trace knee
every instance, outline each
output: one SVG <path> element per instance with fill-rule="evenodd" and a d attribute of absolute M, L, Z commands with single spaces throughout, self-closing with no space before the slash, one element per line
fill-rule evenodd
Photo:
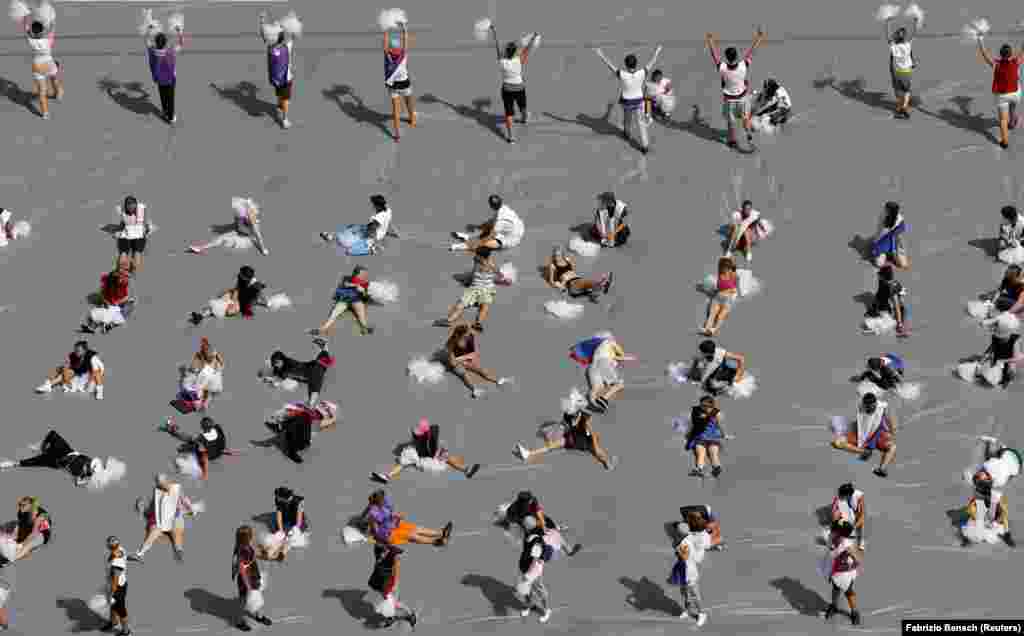
<path fill-rule="evenodd" d="M 831 448 L 841 450 L 846 450 L 849 446 L 848 442 L 843 439 L 838 438 L 831 441 Z"/>

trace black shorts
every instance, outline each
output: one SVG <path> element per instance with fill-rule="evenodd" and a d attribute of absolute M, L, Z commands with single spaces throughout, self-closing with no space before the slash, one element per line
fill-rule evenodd
<path fill-rule="evenodd" d="M 126 585 L 125 585 L 118 588 L 112 598 L 112 603 L 110 609 L 112 613 L 118 616 L 123 617 L 127 615 L 126 600 Z"/>
<path fill-rule="evenodd" d="M 117 241 L 117 247 L 119 254 L 140 254 L 145 251 L 147 243 L 147 239 L 143 238 L 139 239 L 129 239 L 119 238 Z"/>
<path fill-rule="evenodd" d="M 519 90 L 510 90 L 503 87 L 501 91 L 501 95 L 504 107 L 506 117 L 512 117 L 518 108 L 520 113 L 525 113 L 527 103 L 525 87 Z"/>
<path fill-rule="evenodd" d="M 289 82 L 283 86 L 279 87 L 275 86 L 275 94 L 278 99 L 289 100 L 293 97 L 292 96 L 293 82 Z"/>
<path fill-rule="evenodd" d="M 563 446 L 567 450 L 573 450 L 586 453 L 593 452 L 594 447 L 592 438 L 590 436 L 574 433 L 567 433 L 564 438 L 565 445 Z"/>

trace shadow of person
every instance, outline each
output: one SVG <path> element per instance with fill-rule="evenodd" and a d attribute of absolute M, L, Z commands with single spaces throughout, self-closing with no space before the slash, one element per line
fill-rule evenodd
<path fill-rule="evenodd" d="M 896 106 L 896 102 L 888 100 L 886 92 L 876 91 L 867 91 L 866 86 L 866 81 L 864 77 L 859 77 L 855 79 L 836 82 L 832 81 L 824 85 L 832 88 L 843 97 L 859 102 L 872 108 L 894 113 Z"/>
<path fill-rule="evenodd" d="M 445 106 L 461 117 L 475 122 L 483 128 L 504 139 L 504 134 L 500 126 L 498 117 L 490 109 L 493 104 L 492 98 L 477 98 L 471 101 L 471 105 L 458 105 L 450 103 L 428 92 L 419 99 L 423 104 L 440 104 Z"/>
<path fill-rule="evenodd" d="M 661 586 L 646 577 L 636 580 L 623 576 L 618 579 L 619 583 L 626 587 L 630 592 L 626 599 L 626 603 L 636 610 L 641 612 L 651 610 L 677 617 L 683 611 L 678 603 L 668 597 Z"/>
<path fill-rule="evenodd" d="M 601 136 L 614 136 L 626 139 L 625 131 L 616 125 L 611 121 L 612 113 L 616 105 L 615 102 L 609 102 L 604 114 L 597 117 L 581 113 L 577 114 L 574 119 L 570 119 L 558 116 L 550 112 L 544 112 L 544 115 L 558 122 L 580 125 L 589 129 L 594 133 Z"/>
<path fill-rule="evenodd" d="M 999 238 L 990 237 L 986 238 L 970 239 L 967 244 L 982 251 L 988 256 L 993 259 L 997 258 L 999 251 Z"/>
<path fill-rule="evenodd" d="M 25 91 L 17 84 L 5 78 L 0 78 L 0 93 L 11 103 L 19 107 L 23 108 L 36 115 L 40 114 L 37 108 L 34 104 L 35 97 L 31 92 Z"/>
<path fill-rule="evenodd" d="M 872 260 L 871 255 L 871 248 L 873 243 L 870 237 L 866 237 L 859 234 L 855 234 L 848 243 L 848 247 L 857 253 L 858 256 L 863 260 L 868 261 Z"/>
<path fill-rule="evenodd" d="M 474 574 L 467 574 L 461 580 L 462 585 L 469 587 L 477 587 L 492 606 L 495 615 L 504 616 L 509 614 L 509 610 L 523 606 L 516 594 L 515 589 L 504 582 L 489 576 Z"/>
<path fill-rule="evenodd" d="M 149 93 L 139 81 L 125 83 L 114 80 L 108 76 L 100 79 L 97 83 L 98 88 L 123 109 L 141 116 L 150 115 L 160 115 L 159 109 L 151 102 Z"/>
<path fill-rule="evenodd" d="M 726 145 L 726 135 L 728 131 L 723 129 L 717 129 L 710 125 L 701 113 L 699 105 L 694 105 L 690 119 L 685 121 L 667 120 L 663 124 L 666 128 L 686 132 L 701 139 L 722 145 Z"/>
<path fill-rule="evenodd" d="M 198 614 L 208 615 L 222 620 L 233 626 L 240 619 L 241 608 L 238 600 L 234 598 L 227 598 L 216 595 L 199 588 L 191 588 L 184 592 L 185 598 L 189 601 L 191 609 Z"/>
<path fill-rule="evenodd" d="M 81 599 L 63 598 L 56 600 L 56 607 L 65 611 L 68 620 L 73 623 L 69 631 L 76 634 L 79 633 L 99 631 L 107 622 L 90 609 L 86 601 Z"/>
<path fill-rule="evenodd" d="M 372 628 L 378 628 L 383 626 L 383 618 L 379 616 L 371 603 L 366 600 L 367 592 L 362 589 L 327 589 L 322 592 L 322 598 L 337 598 L 347 613 L 353 618 L 360 621 L 366 626 Z"/>
<path fill-rule="evenodd" d="M 999 141 L 997 136 L 991 130 L 993 126 L 998 126 L 998 121 L 980 114 L 970 112 L 973 98 L 966 96 L 954 96 L 948 100 L 955 108 L 944 107 L 934 113 L 918 106 L 917 110 L 924 114 L 937 119 L 962 130 L 979 134 L 995 144 Z"/>
<path fill-rule="evenodd" d="M 946 515 L 952 527 L 958 534 L 961 533 L 961 529 L 969 520 L 969 516 L 965 505 L 946 511 Z"/>
<path fill-rule="evenodd" d="M 341 111 L 357 123 L 369 124 L 381 130 L 388 137 L 394 139 L 393 131 L 387 126 L 391 119 L 390 114 L 376 111 L 369 108 L 361 97 L 356 94 L 349 85 L 335 85 L 328 89 L 320 91 L 325 99 L 335 102 Z"/>
<path fill-rule="evenodd" d="M 771 580 L 771 585 L 778 590 L 793 609 L 805 616 L 817 616 L 827 608 L 828 602 L 817 592 L 805 586 L 800 582 L 790 577 L 784 577 Z"/>
<path fill-rule="evenodd" d="M 275 118 L 277 106 L 259 98 L 259 88 L 251 82 L 244 81 L 232 86 L 222 88 L 211 82 L 210 86 L 220 98 L 233 103 L 248 115 L 257 118 L 266 117 Z"/>
<path fill-rule="evenodd" d="M 863 305 L 865 311 L 869 311 L 874 307 L 875 293 L 868 291 L 864 291 L 856 294 L 852 297 L 853 301 L 862 305 Z M 829 521 L 823 523 L 830 523 L 830 518 Z"/>
<path fill-rule="evenodd" d="M 264 512 L 251 517 L 252 522 L 258 523 L 266 527 L 267 530 L 272 532 L 276 530 L 276 512 Z"/>

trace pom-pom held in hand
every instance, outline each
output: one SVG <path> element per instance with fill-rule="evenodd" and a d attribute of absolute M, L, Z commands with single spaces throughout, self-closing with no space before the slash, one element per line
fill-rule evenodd
<path fill-rule="evenodd" d="M 267 303 L 268 309 L 271 311 L 277 311 L 288 308 L 292 308 L 293 304 L 290 298 L 285 293 L 278 293 L 268 298 Z"/>
<path fill-rule="evenodd" d="M 924 12 L 918 4 L 914 3 L 907 7 L 904 13 L 905 17 L 914 21 L 919 27 L 923 24 L 925 15 Z"/>
<path fill-rule="evenodd" d="M 30 15 L 32 12 L 28 5 L 20 0 L 12 0 L 9 11 L 9 17 L 16 22 L 20 22 Z"/>
<path fill-rule="evenodd" d="M 372 301 L 379 304 L 385 304 L 397 302 L 399 298 L 399 288 L 395 283 L 388 281 L 372 281 L 368 287 L 368 293 Z"/>
<path fill-rule="evenodd" d="M 297 38 L 301 37 L 303 32 L 303 27 L 302 23 L 294 11 L 290 11 L 285 17 L 281 19 L 279 23 L 282 29 L 291 36 Z"/>
<path fill-rule="evenodd" d="M 897 17 L 900 13 L 900 9 L 897 5 L 889 4 L 883 4 L 878 10 L 875 17 L 878 22 L 885 22 Z"/>
<path fill-rule="evenodd" d="M 961 33 L 963 43 L 970 45 L 974 45 L 985 37 L 990 32 L 991 26 L 987 19 L 979 18 L 963 26 Z"/>
<path fill-rule="evenodd" d="M 33 12 L 35 19 L 39 21 L 48 27 L 54 23 L 56 16 L 56 12 L 53 6 L 48 2 L 42 2 Z"/>
<path fill-rule="evenodd" d="M 154 16 L 152 9 L 145 9 L 142 13 L 138 29 L 139 33 L 144 36 L 151 33 L 159 33 L 163 31 L 163 25 Z"/>
<path fill-rule="evenodd" d="M 378 19 L 378 25 L 382 31 L 387 31 L 396 29 L 404 24 L 408 24 L 407 17 L 404 10 L 396 8 L 385 9 L 380 12 Z"/>
<path fill-rule="evenodd" d="M 518 274 L 518 270 L 513 264 L 503 264 L 499 270 L 500 279 L 503 284 L 510 285 L 514 284 L 516 282 Z"/>
<path fill-rule="evenodd" d="M 172 15 L 167 19 L 168 30 L 176 31 L 184 31 L 183 13 L 176 13 Z"/>
<path fill-rule="evenodd" d="M 493 21 L 489 18 L 482 18 L 476 22 L 474 26 L 474 37 L 479 41 L 484 41 L 488 39 L 490 35 L 490 32 L 493 26 Z"/>
<path fill-rule="evenodd" d="M 266 23 L 261 24 L 261 29 L 264 40 L 272 43 L 277 41 L 283 29 L 281 25 L 276 22 L 270 23 Z"/>

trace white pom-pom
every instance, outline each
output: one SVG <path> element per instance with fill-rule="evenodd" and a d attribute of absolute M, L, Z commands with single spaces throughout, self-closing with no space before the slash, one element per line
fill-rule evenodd
<path fill-rule="evenodd" d="M 572 303 L 562 298 L 557 300 L 551 300 L 544 303 L 544 308 L 546 312 L 558 318 L 565 320 L 569 320 L 576 319 L 584 313 L 584 305 L 577 303 Z"/>
<path fill-rule="evenodd" d="M 9 561 L 13 563 L 17 555 L 18 547 L 14 535 L 6 534 L 0 537 L 0 555 Z"/>
<path fill-rule="evenodd" d="M 969 315 L 976 319 L 983 320 L 990 318 L 993 310 L 994 305 L 992 301 L 984 300 L 976 300 L 967 302 L 967 311 Z"/>
<path fill-rule="evenodd" d="M 995 320 L 994 327 L 994 331 L 998 336 L 1007 337 L 1019 331 L 1021 327 L 1020 320 L 1012 314 L 1004 313 L 998 316 Z"/>
<path fill-rule="evenodd" d="M 167 18 L 167 25 L 169 30 L 174 31 L 184 31 L 184 21 L 183 14 L 179 12 L 173 14 Z"/>
<path fill-rule="evenodd" d="M 418 464 L 420 457 L 415 447 L 411 445 L 407 445 L 403 447 L 398 459 L 399 464 L 404 467 L 414 466 Z"/>
<path fill-rule="evenodd" d="M 267 299 L 267 306 L 270 311 L 276 311 L 287 308 L 291 308 L 293 304 L 290 298 L 285 293 L 277 293 Z"/>
<path fill-rule="evenodd" d="M 740 297 L 745 297 L 757 295 L 762 290 L 762 283 L 754 276 L 752 271 L 748 269 L 739 269 L 736 271 L 737 277 L 737 292 Z"/>
<path fill-rule="evenodd" d="M 55 8 L 48 2 L 44 1 L 38 6 L 34 12 L 35 19 L 36 19 L 48 27 L 55 22 L 56 14 Z"/>
<path fill-rule="evenodd" d="M 303 32 L 303 27 L 302 23 L 297 15 L 294 11 L 290 11 L 285 17 L 280 20 L 280 24 L 283 30 L 291 36 L 295 38 L 301 37 Z"/>
<path fill-rule="evenodd" d="M 151 33 L 158 33 L 163 32 L 163 26 L 154 16 L 152 9 L 144 9 L 142 12 L 141 19 L 138 28 L 139 33 L 144 36 Z"/>
<path fill-rule="evenodd" d="M 757 132 L 771 135 L 776 132 L 776 127 L 772 124 L 770 115 L 765 115 L 758 117 L 753 117 L 751 120 L 752 128 Z"/>
<path fill-rule="evenodd" d="M 728 394 L 735 399 L 745 399 L 750 397 L 757 390 L 757 382 L 755 376 L 747 373 L 740 381 L 732 384 L 728 390 Z"/>
<path fill-rule="evenodd" d="M 1017 245 L 1000 251 L 997 255 L 998 260 L 1006 264 L 1015 265 L 1024 264 L 1024 247 Z"/>
<path fill-rule="evenodd" d="M 277 383 L 277 388 L 288 392 L 292 392 L 296 391 L 299 387 L 299 382 L 293 379 L 289 378 L 285 378 Z"/>
<path fill-rule="evenodd" d="M 991 31 L 991 26 L 988 20 L 984 18 L 978 18 L 972 22 L 972 26 L 977 33 L 982 36 L 986 35 Z"/>
<path fill-rule="evenodd" d="M 908 6 L 904 12 L 904 16 L 909 19 L 912 19 L 919 26 L 923 24 L 925 15 L 921 7 L 917 3 L 913 3 Z"/>
<path fill-rule="evenodd" d="M 885 22 L 894 18 L 899 15 L 901 9 L 897 6 L 892 4 L 882 4 L 876 13 L 875 19 L 880 22 Z"/>
<path fill-rule="evenodd" d="M 378 25 L 382 31 L 387 31 L 397 29 L 403 24 L 408 24 L 406 13 L 401 9 L 393 8 L 391 9 L 385 9 L 380 12 L 378 19 Z"/>
<path fill-rule="evenodd" d="M 342 530 L 342 541 L 347 545 L 355 545 L 367 542 L 369 538 L 357 529 L 351 526 L 345 526 Z"/>
<path fill-rule="evenodd" d="M 105 464 L 101 464 L 99 469 L 95 470 L 88 484 L 89 488 L 96 490 L 102 489 L 113 483 L 122 479 L 126 472 L 126 465 L 121 461 L 113 457 L 108 457 Z"/>
<path fill-rule="evenodd" d="M 229 304 L 227 300 L 220 298 L 209 300 L 209 306 L 211 311 L 215 317 L 222 319 L 226 317 Z"/>
<path fill-rule="evenodd" d="M 830 427 L 831 431 L 834 436 L 844 436 L 849 430 L 850 423 L 849 419 L 844 416 L 832 416 L 830 423 Z"/>
<path fill-rule="evenodd" d="M 956 371 L 957 376 L 961 379 L 968 382 L 974 382 L 977 376 L 978 370 L 980 366 L 978 362 L 965 362 L 959 364 Z"/>
<path fill-rule="evenodd" d="M 101 325 L 114 326 L 118 326 L 125 323 L 124 315 L 119 307 L 95 307 L 90 310 L 89 318 L 94 322 Z"/>
<path fill-rule="evenodd" d="M 447 471 L 448 467 L 447 463 L 445 461 L 435 458 L 427 457 L 425 458 L 420 458 L 416 465 L 421 471 L 432 474 L 439 474 Z"/>
<path fill-rule="evenodd" d="M 531 53 L 537 49 L 540 45 L 542 38 L 541 33 L 533 33 L 532 36 L 532 40 L 529 44 L 529 50 Z"/>
<path fill-rule="evenodd" d="M 578 387 L 573 387 L 568 397 L 562 398 L 561 403 L 562 412 L 569 415 L 574 415 L 580 412 L 587 404 L 587 399 L 579 389 Z"/>
<path fill-rule="evenodd" d="M 886 311 L 879 316 L 875 317 L 868 317 L 864 319 L 863 324 L 864 329 L 876 335 L 882 335 L 890 333 L 896 329 L 897 323 L 894 317 Z"/>
<path fill-rule="evenodd" d="M 241 251 L 250 249 L 254 247 L 255 243 L 253 239 L 247 236 L 242 235 L 235 232 L 230 232 L 220 237 L 224 246 L 229 249 Z"/>
<path fill-rule="evenodd" d="M 88 603 L 89 609 L 105 620 L 109 617 L 110 607 L 109 600 L 107 596 L 103 594 L 98 594 L 91 597 Z"/>
<path fill-rule="evenodd" d="M 10 589 L 6 587 L 0 587 L 0 608 L 4 608 L 10 596 Z"/>
<path fill-rule="evenodd" d="M 277 41 L 283 29 L 279 22 L 267 23 L 265 22 L 261 24 L 261 30 L 264 40 L 270 43 L 278 42 Z"/>
<path fill-rule="evenodd" d="M 196 480 L 201 479 L 202 471 L 197 459 L 193 453 L 180 455 L 175 458 L 175 465 L 178 473 Z"/>
<path fill-rule="evenodd" d="M 757 236 L 758 240 L 763 240 L 769 238 L 774 234 L 776 227 L 773 221 L 762 218 L 756 228 Z"/>
<path fill-rule="evenodd" d="M 516 282 L 518 275 L 518 270 L 514 265 L 506 263 L 501 266 L 499 270 L 500 278 L 504 284 L 510 285 Z"/>
<path fill-rule="evenodd" d="M 921 385 L 918 383 L 910 383 L 904 382 L 899 385 L 896 390 L 897 395 L 904 400 L 913 401 L 919 399 L 921 394 Z"/>
<path fill-rule="evenodd" d="M 207 509 L 205 502 L 201 500 L 197 501 L 191 501 L 191 511 L 193 515 L 203 514 Z"/>
<path fill-rule="evenodd" d="M 20 22 L 32 13 L 31 9 L 29 8 L 27 4 L 20 0 L 12 0 L 9 11 L 9 16 L 13 21 Z"/>
<path fill-rule="evenodd" d="M 246 596 L 246 600 L 245 607 L 248 612 L 252 613 L 256 613 L 263 608 L 265 602 L 263 593 L 259 590 L 250 590 Z"/>
<path fill-rule="evenodd" d="M 445 373 L 445 369 L 443 365 L 437 362 L 431 361 L 426 358 L 421 356 L 415 358 L 409 363 L 407 368 L 408 374 L 416 380 L 420 384 L 438 384 L 444 379 Z"/>
<path fill-rule="evenodd" d="M 397 302 L 399 298 L 399 289 L 396 283 L 388 281 L 371 281 L 367 291 L 370 298 L 373 302 L 380 304 L 385 304 Z"/>
<path fill-rule="evenodd" d="M 15 223 L 13 229 L 13 238 L 18 239 L 27 237 L 31 234 L 32 226 L 28 221 L 20 220 Z"/>
<path fill-rule="evenodd" d="M 682 362 L 669 363 L 666 370 L 666 374 L 673 383 L 678 386 L 689 384 L 690 365 Z"/>
<path fill-rule="evenodd" d="M 474 37 L 480 41 L 484 41 L 488 39 L 490 35 L 490 30 L 493 25 L 491 18 L 482 18 L 476 22 L 474 26 Z"/>
<path fill-rule="evenodd" d="M 568 246 L 569 250 L 584 257 L 594 257 L 599 254 L 601 247 L 599 244 L 587 241 L 580 237 L 576 236 L 570 239 Z"/>

